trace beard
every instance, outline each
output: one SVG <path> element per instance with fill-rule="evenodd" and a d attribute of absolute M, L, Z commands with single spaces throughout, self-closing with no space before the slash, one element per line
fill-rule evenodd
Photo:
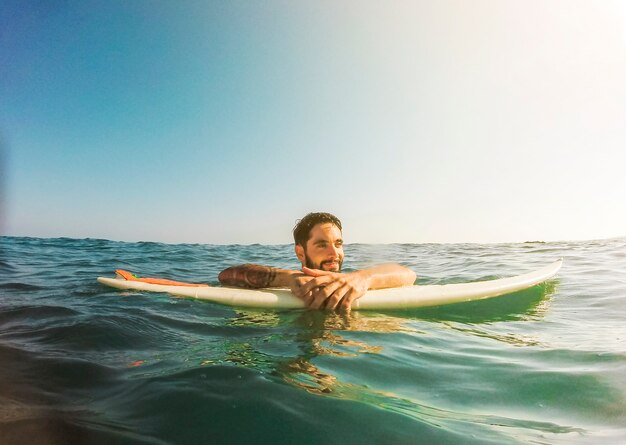
<path fill-rule="evenodd" d="M 322 261 L 321 263 L 317 264 L 313 262 L 305 252 L 305 266 L 311 269 L 323 270 L 327 270 L 328 269 L 324 269 L 324 265 L 336 262 L 338 263 L 338 267 L 337 271 L 333 270 L 333 272 L 341 272 L 343 262 L 343 258 L 336 261 Z"/>

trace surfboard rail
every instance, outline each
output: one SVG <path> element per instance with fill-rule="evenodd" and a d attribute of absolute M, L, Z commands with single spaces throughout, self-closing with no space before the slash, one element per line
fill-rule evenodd
<path fill-rule="evenodd" d="M 563 262 L 562 258 L 540 269 L 516 276 L 486 281 L 435 285 L 417 285 L 387 289 L 371 290 L 352 303 L 352 310 L 385 309 L 405 309 L 434 306 L 479 300 L 496 297 L 529 288 L 541 283 L 555 276 L 561 267 Z M 167 293 L 177 296 L 194 298 L 231 306 L 289 309 L 304 308 L 304 303 L 287 289 L 248 289 L 212 286 L 177 286 L 154 284 L 117 278 L 98 277 L 97 281 L 104 285 L 119 289 Z"/>

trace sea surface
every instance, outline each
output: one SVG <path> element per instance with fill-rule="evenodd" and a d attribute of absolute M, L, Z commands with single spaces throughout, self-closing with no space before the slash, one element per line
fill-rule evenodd
<path fill-rule="evenodd" d="M 626 238 L 596 241 L 510 244 L 347 244 L 345 267 L 348 271 L 390 261 L 408 266 L 418 274 L 417 284 L 438 284 L 493 279 L 530 271 L 563 257 L 564 265 L 556 278 L 540 286 L 491 300 L 404 311 L 354 311 L 350 314 L 300 310 L 249 310 L 160 294 L 114 290 L 96 283 L 96 276 L 113 276 L 117 267 L 140 274 L 216 284 L 218 271 L 230 265 L 253 262 L 297 269 L 291 245 L 224 245 L 131 243 L 94 239 L 51 239 L 0 237 L 0 444 L 373 444 L 626 444 Z"/>

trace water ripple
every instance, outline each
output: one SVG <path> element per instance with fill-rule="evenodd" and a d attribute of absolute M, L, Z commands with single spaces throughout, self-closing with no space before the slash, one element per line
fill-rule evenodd
<path fill-rule="evenodd" d="M 578 242 L 503 244 L 436 244 L 346 245 L 346 268 L 357 269 L 381 262 L 399 262 L 416 271 L 419 284 L 465 282 L 520 274 L 563 257 L 565 262 L 556 280 L 497 299 L 406 311 L 385 311 L 342 314 L 308 311 L 248 310 L 164 295 L 114 291 L 97 284 L 94 279 L 122 267 L 142 275 L 214 283 L 219 270 L 236 263 L 259 262 L 287 268 L 297 268 L 291 245 L 262 246 L 138 243 L 90 240 L 0 237 L 0 439 L 17 444 L 25 437 L 36 443 L 295 443 L 416 443 L 504 443 L 597 444 L 626 442 L 626 388 L 623 377 L 626 367 L 626 304 L 626 238 Z"/>

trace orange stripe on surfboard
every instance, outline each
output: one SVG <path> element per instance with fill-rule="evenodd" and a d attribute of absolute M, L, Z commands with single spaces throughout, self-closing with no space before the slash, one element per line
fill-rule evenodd
<path fill-rule="evenodd" d="M 208 284 L 203 284 L 189 283 L 159 278 L 140 278 L 129 272 L 124 270 L 119 269 L 115 271 L 117 275 L 128 281 L 136 281 L 148 283 L 152 284 L 165 285 L 175 286 L 198 287 L 208 287 Z"/>

